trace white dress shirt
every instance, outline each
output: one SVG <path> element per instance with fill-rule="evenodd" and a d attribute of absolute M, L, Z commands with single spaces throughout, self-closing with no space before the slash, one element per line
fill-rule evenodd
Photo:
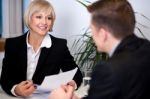
<path fill-rule="evenodd" d="M 28 33 L 26 38 L 27 48 L 27 80 L 31 80 L 36 69 L 36 68 L 38 61 L 41 51 L 41 48 L 46 47 L 46 48 L 50 48 L 52 44 L 51 38 L 50 37 L 48 33 L 47 33 L 42 42 L 40 46 L 36 52 L 34 51 L 33 46 L 30 45 L 28 39 L 29 33 Z M 12 89 L 11 90 L 12 94 L 16 96 L 17 96 L 14 91 L 16 86 L 18 85 L 14 85 Z"/>

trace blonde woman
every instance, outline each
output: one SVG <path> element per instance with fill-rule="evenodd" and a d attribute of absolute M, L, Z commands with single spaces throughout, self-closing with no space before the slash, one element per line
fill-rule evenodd
<path fill-rule="evenodd" d="M 15 96 L 21 96 L 25 97 L 30 95 L 35 92 L 36 88 L 35 84 L 36 84 L 40 85 L 43 81 L 45 77 L 49 75 L 58 74 L 60 70 L 64 71 L 68 71 L 78 67 L 74 61 L 73 58 L 70 53 L 67 46 L 67 41 L 64 39 L 57 38 L 49 34 L 48 32 L 51 32 L 55 19 L 55 14 L 54 10 L 52 6 L 48 1 L 44 0 L 33 0 L 30 4 L 24 15 L 24 19 L 25 23 L 29 30 L 24 34 L 21 36 L 13 38 L 8 38 L 6 41 L 5 50 L 5 54 L 3 62 L 1 81 L 1 85 L 3 89 L 7 94 Z M 79 68 L 73 79 L 76 83 L 77 86 L 79 86 L 82 80 L 82 76 L 80 71 Z M 56 82 L 49 82 L 49 84 L 54 83 Z"/>

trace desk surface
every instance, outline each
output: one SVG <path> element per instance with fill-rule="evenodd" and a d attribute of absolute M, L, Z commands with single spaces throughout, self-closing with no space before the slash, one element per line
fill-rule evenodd
<path fill-rule="evenodd" d="M 48 99 L 48 97 L 49 93 L 44 94 L 40 95 L 42 94 L 37 94 L 33 96 L 26 98 L 15 97 L 8 95 L 3 91 L 0 91 L 0 99 Z M 87 91 L 89 88 L 89 86 L 83 86 L 83 84 L 82 84 L 79 89 L 75 92 L 76 95 L 80 97 L 85 97 L 83 96 L 87 95 Z"/>
<path fill-rule="evenodd" d="M 1 97 L 1 99 L 21 99 L 21 98 L 12 97 L 12 96 L 10 96 L 4 93 L 4 92 L 0 92 L 0 97 Z M 23 99 L 23 98 L 22 99 Z"/>
<path fill-rule="evenodd" d="M 15 97 L 8 95 L 4 92 L 0 92 L 0 99 L 48 99 L 48 97 L 49 93 L 44 94 L 40 95 L 42 94 L 37 94 L 33 96 L 24 98 L 22 97 Z"/>

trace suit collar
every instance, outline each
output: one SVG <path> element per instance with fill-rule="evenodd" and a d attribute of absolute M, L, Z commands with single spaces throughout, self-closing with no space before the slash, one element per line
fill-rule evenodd
<path fill-rule="evenodd" d="M 136 42 L 138 38 L 133 34 L 131 35 L 130 35 L 123 39 L 117 47 L 115 51 L 114 50 L 114 54 L 115 54 L 127 49 L 131 49 L 133 46 L 131 45 L 136 44 Z"/>

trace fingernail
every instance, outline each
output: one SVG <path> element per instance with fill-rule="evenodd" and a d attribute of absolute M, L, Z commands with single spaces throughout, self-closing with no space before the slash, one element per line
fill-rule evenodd
<path fill-rule="evenodd" d="M 34 88 L 37 89 L 37 85 L 34 85 Z"/>
<path fill-rule="evenodd" d="M 28 84 L 28 80 L 27 82 L 24 84 Z"/>

